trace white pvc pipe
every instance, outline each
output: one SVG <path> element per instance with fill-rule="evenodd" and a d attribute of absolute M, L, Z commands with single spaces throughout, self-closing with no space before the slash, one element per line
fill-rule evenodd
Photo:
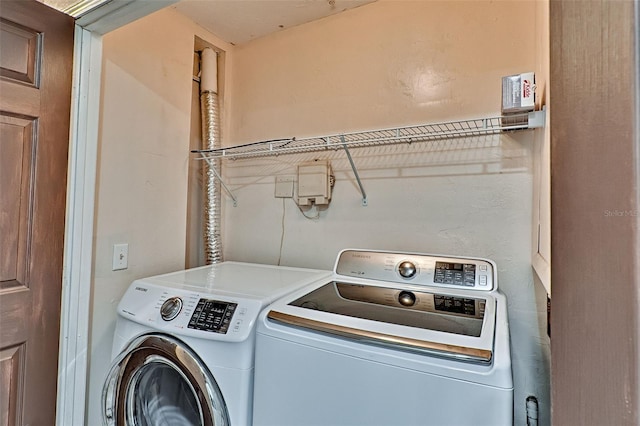
<path fill-rule="evenodd" d="M 207 47 L 201 51 L 201 61 L 200 92 L 201 93 L 209 92 L 218 93 L 217 62 L 217 53 L 212 49 Z"/>

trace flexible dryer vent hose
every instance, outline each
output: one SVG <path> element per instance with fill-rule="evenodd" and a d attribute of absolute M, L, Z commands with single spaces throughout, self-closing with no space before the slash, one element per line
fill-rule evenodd
<path fill-rule="evenodd" d="M 201 73 L 200 94 L 202 122 L 202 149 L 216 149 L 221 147 L 218 91 L 217 84 L 217 54 L 212 48 L 205 48 L 201 54 Z M 218 263 L 223 261 L 221 231 L 221 184 L 210 167 L 214 167 L 220 172 L 220 160 L 216 159 L 211 161 L 211 166 L 203 162 L 204 214 L 204 254 L 206 264 Z"/>

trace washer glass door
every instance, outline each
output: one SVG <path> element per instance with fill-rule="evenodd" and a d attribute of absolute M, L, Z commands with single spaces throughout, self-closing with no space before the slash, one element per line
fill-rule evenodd
<path fill-rule="evenodd" d="M 194 389 L 178 369 L 160 357 L 157 361 L 152 361 L 140 368 L 135 375 L 131 384 L 127 389 L 126 399 L 127 403 L 126 416 L 129 424 L 144 426 L 169 425 L 197 426 L 202 424 L 201 412 Z"/>
<path fill-rule="evenodd" d="M 229 426 L 227 407 L 218 386 L 209 371 L 196 354 L 176 339 L 163 335 L 152 334 L 137 337 L 116 360 L 109 374 L 103 390 L 103 416 L 105 425 L 150 426 L 178 425 L 185 426 Z"/>

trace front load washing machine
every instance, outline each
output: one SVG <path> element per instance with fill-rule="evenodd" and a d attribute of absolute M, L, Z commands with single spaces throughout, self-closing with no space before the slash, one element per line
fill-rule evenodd
<path fill-rule="evenodd" d="M 106 425 L 129 426 L 189 425 L 208 426 L 245 426 L 251 424 L 255 337 L 255 322 L 259 311 L 278 297 L 330 275 L 330 271 L 323 271 L 233 262 L 218 264 L 137 280 L 131 284 L 118 306 L 118 316 L 113 347 L 113 363 L 103 389 L 103 420 Z"/>
<path fill-rule="evenodd" d="M 338 256 L 332 277 L 294 292 L 273 303 L 260 314 L 257 328 L 254 397 L 254 426 L 350 425 L 479 426 L 511 425 L 513 421 L 513 388 L 506 303 L 504 295 L 498 291 L 496 265 L 489 260 L 447 256 L 362 250 L 344 250 Z"/>

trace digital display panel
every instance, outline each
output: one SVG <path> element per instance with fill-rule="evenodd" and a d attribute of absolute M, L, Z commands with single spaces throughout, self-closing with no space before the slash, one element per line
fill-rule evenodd
<path fill-rule="evenodd" d="M 200 299 L 188 324 L 188 328 L 224 334 L 226 334 L 237 305 L 236 303 L 230 303 L 206 299 Z"/>
<path fill-rule="evenodd" d="M 446 262 L 441 262 L 437 261 L 435 266 L 434 283 L 455 285 L 471 287 L 475 286 L 475 276 L 476 264 L 469 264 Z"/>
<path fill-rule="evenodd" d="M 460 263 L 459 263 L 458 263 L 436 262 L 436 269 L 449 270 L 453 270 L 462 271 L 464 267 L 464 265 Z"/>

